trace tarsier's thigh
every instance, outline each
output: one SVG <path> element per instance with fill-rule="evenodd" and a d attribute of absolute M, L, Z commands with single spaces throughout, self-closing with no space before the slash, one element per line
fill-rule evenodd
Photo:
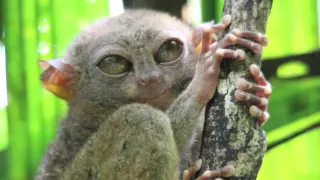
<path fill-rule="evenodd" d="M 172 180 L 177 179 L 177 169 L 179 162 L 179 158 L 171 127 L 170 121 L 164 113 L 147 105 L 137 104 L 131 104 L 123 107 L 116 111 L 100 128 L 98 132 L 91 137 L 69 167 L 65 174 L 64 179 L 77 180 L 88 179 L 115 180 L 119 179 L 142 180 L 148 180 L 152 179 L 163 180 Z"/>

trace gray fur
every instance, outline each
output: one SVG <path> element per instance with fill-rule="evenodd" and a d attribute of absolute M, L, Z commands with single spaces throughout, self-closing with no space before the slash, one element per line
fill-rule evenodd
<path fill-rule="evenodd" d="M 77 71 L 77 76 L 70 85 L 74 97 L 68 101 L 69 109 L 67 117 L 61 122 L 57 137 L 50 146 L 39 169 L 36 180 L 66 179 L 82 180 L 91 179 L 160 179 L 177 179 L 177 171 L 179 163 L 187 160 L 178 158 L 188 152 L 193 142 L 197 126 L 202 122 L 198 120 L 205 104 L 196 101 L 196 91 L 198 83 L 190 83 L 194 75 L 198 56 L 195 52 L 195 48 L 191 42 L 193 29 L 167 14 L 145 10 L 128 11 L 120 16 L 101 19 L 82 31 L 70 45 L 63 59 L 67 63 L 71 64 Z M 96 66 L 100 59 L 109 54 L 120 54 L 132 62 L 134 70 L 124 76 L 115 78 L 107 75 L 100 71 Z M 153 57 L 154 53 L 162 43 L 171 38 L 179 39 L 184 45 L 184 52 L 177 62 L 168 65 L 156 64 Z M 141 88 L 137 82 L 138 78 L 147 77 L 154 73 L 159 74 L 162 82 Z M 164 90 L 168 90 L 172 92 L 163 99 L 150 100 L 148 106 L 144 100 L 153 97 Z"/>
<path fill-rule="evenodd" d="M 100 125 L 100 129 L 97 133 L 93 134 L 77 155 L 75 159 L 64 173 L 63 180 L 104 179 L 135 179 L 140 180 L 155 179 L 160 180 L 177 179 L 178 175 L 177 167 L 179 163 L 179 158 L 169 118 L 162 112 L 147 105 L 139 104 L 130 104 L 120 108 L 110 116 L 105 115 L 106 121 Z"/>

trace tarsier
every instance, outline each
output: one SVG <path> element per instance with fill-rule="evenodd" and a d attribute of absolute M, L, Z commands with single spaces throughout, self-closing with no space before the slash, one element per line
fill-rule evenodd
<path fill-rule="evenodd" d="M 57 137 L 49 147 L 40 167 L 36 179 L 41 180 L 60 179 L 71 180 L 105 179 L 170 180 L 179 179 L 179 175 L 189 158 L 198 154 L 190 150 L 195 146 L 199 147 L 200 140 L 196 141 L 197 132 L 201 132 L 203 124 L 203 110 L 208 101 L 213 97 L 218 81 L 221 61 L 225 58 L 237 60 L 244 60 L 245 52 L 227 49 L 230 45 L 239 45 L 249 49 L 258 54 L 262 53 L 262 47 L 267 44 L 267 38 L 260 33 L 238 30 L 234 30 L 218 41 L 213 38 L 213 34 L 224 30 L 231 23 L 231 16 L 225 16 L 219 24 L 207 23 L 196 28 L 190 26 L 164 13 L 147 10 L 132 10 L 117 16 L 98 20 L 92 25 L 82 31 L 71 44 L 63 58 L 50 61 L 40 61 L 40 65 L 44 70 L 41 79 L 45 88 L 68 102 L 69 108 L 66 118 L 61 121 Z M 250 114 L 256 117 L 262 124 L 268 117 L 266 110 L 270 88 L 259 69 L 256 65 L 251 65 L 249 71 L 258 83 L 251 83 L 243 78 L 239 80 L 238 89 L 235 94 L 236 100 L 249 102 L 252 106 Z M 230 167 L 219 171 L 208 171 L 198 178 L 200 179 L 217 176 L 231 176 Z M 183 178 L 189 180 L 191 175 L 187 170 Z M 196 168 L 192 165 L 193 173 L 200 165 L 198 161 Z"/>

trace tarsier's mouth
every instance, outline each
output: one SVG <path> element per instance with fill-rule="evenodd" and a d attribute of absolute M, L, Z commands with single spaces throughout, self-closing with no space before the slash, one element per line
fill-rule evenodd
<path fill-rule="evenodd" d="M 142 102 L 146 102 L 151 100 L 155 100 L 155 99 L 163 97 L 168 94 L 171 93 L 172 89 L 172 87 L 171 87 L 169 88 L 168 88 L 164 90 L 157 93 L 152 92 L 150 93 L 146 93 L 142 95 L 141 94 L 138 98 L 138 100 Z"/>

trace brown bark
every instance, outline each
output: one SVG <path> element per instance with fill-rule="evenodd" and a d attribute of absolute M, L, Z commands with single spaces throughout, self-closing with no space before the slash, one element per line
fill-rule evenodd
<path fill-rule="evenodd" d="M 259 171 L 266 148 L 266 139 L 263 131 L 253 119 L 249 115 L 248 110 L 248 106 L 242 103 L 236 102 L 234 98 L 235 85 L 238 78 L 245 76 L 249 65 L 253 63 L 261 65 L 261 57 L 245 50 L 247 55 L 245 62 L 236 63 L 225 59 L 222 68 L 222 73 L 215 97 L 207 106 L 206 111 L 206 118 L 204 127 L 200 157 L 203 161 L 204 165 L 201 171 L 208 169 L 215 170 L 231 163 L 235 168 L 235 175 L 226 179 L 246 179 L 251 180 L 256 178 Z M 272 0 L 225 0 L 223 15 L 230 14 L 232 17 L 232 23 L 230 27 L 224 34 L 235 28 L 265 33 L 267 20 L 272 4 Z"/>

